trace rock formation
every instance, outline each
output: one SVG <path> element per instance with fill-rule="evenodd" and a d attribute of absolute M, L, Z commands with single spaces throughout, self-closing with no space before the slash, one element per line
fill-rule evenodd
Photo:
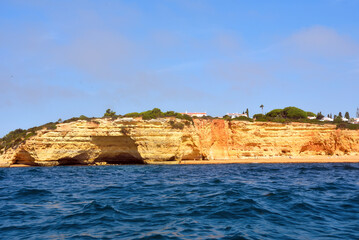
<path fill-rule="evenodd" d="M 264 122 L 258 122 L 228 121 L 220 119 L 207 120 L 201 119 L 194 119 L 192 123 L 176 119 L 159 119 L 147 120 L 127 118 L 121 118 L 116 120 L 106 119 L 97 119 L 89 121 L 80 120 L 75 122 L 58 124 L 55 130 L 41 130 L 35 135 L 15 147 L 6 150 L 0 157 L 0 166 L 4 167 L 16 164 L 47 166 L 85 164 L 104 164 L 177 163 L 183 160 L 202 160 L 235 159 L 257 157 L 292 156 L 331 155 L 359 155 L 359 131 L 349 130 L 337 130 L 335 125 L 321 125 L 302 123 L 291 123 L 287 124 Z M 172 123 L 179 123 L 181 127 L 177 127 Z"/>

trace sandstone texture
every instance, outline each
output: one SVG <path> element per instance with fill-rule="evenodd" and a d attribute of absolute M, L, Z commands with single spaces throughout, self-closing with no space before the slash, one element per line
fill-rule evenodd
<path fill-rule="evenodd" d="M 121 118 L 116 120 L 106 119 L 97 119 L 90 121 L 80 121 L 58 124 L 56 130 L 42 130 L 32 137 L 13 148 L 7 149 L 0 157 L 0 166 L 5 167 L 16 165 L 49 166 L 82 164 L 87 165 L 123 164 L 162 163 L 179 163 L 183 160 L 195 160 L 199 161 L 212 160 L 226 160 L 247 158 L 288 156 L 289 157 L 323 155 L 321 156 L 344 155 L 359 156 L 359 131 L 351 130 L 338 130 L 335 125 L 319 125 L 303 123 L 292 123 L 288 124 L 261 122 L 227 121 L 220 119 L 207 120 L 201 119 L 195 119 L 189 125 L 185 120 L 171 119 L 159 119 L 147 120 L 127 118 Z M 182 124 L 183 129 L 174 126 L 173 122 Z"/>

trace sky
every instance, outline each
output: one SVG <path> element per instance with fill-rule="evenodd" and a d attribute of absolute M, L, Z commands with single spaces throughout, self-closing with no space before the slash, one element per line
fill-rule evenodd
<path fill-rule="evenodd" d="M 264 111 L 291 106 L 296 106 L 307 111 L 337 114 L 348 112 L 354 117 L 359 103 L 359 0 L 306 0 L 298 1 L 264 0 L 249 1 L 233 0 L 220 1 L 176 0 L 127 1 L 113 0 L 94 1 L 86 0 L 10 0 L 1 0 L 0 8 L 0 137 L 17 128 L 25 129 L 58 120 L 84 115 L 90 117 L 102 116 L 108 107 L 120 114 L 143 111 L 157 107 L 164 111 L 171 110 L 179 112 L 205 112 L 213 116 L 222 116 L 227 113 L 242 112 L 248 108 L 250 115 L 261 112 L 260 105 L 264 104 Z"/>

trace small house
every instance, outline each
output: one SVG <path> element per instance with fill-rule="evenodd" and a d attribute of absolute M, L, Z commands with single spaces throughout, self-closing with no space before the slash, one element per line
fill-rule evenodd
<path fill-rule="evenodd" d="M 227 113 L 227 115 L 233 119 L 234 118 L 243 116 L 244 117 L 248 117 L 247 114 L 233 113 Z"/>
<path fill-rule="evenodd" d="M 335 121 L 331 118 L 327 117 L 323 117 L 320 121 L 331 121 L 329 122 Z"/>
<path fill-rule="evenodd" d="M 188 113 L 187 111 L 184 113 L 180 113 L 183 115 L 187 115 L 193 117 L 200 117 L 207 116 L 207 113 L 205 112 L 198 112 Z"/>

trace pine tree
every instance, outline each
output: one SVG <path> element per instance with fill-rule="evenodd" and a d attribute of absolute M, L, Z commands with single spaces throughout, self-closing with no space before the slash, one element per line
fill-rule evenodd
<path fill-rule="evenodd" d="M 342 113 L 340 111 L 338 115 L 340 115 L 338 116 L 342 118 Z"/>
<path fill-rule="evenodd" d="M 359 108 L 357 108 L 356 117 L 359 118 Z"/>
<path fill-rule="evenodd" d="M 104 117 L 114 117 L 116 114 L 117 113 L 111 110 L 112 109 L 107 109 L 104 115 Z"/>
<path fill-rule="evenodd" d="M 346 119 L 350 119 L 350 116 L 348 111 L 347 113 L 346 111 L 345 116 Z"/>
<path fill-rule="evenodd" d="M 246 112 L 248 118 L 249 116 L 249 111 L 247 107 Z"/>
<path fill-rule="evenodd" d="M 322 113 L 320 112 L 317 113 L 317 118 L 316 119 L 320 120 L 324 117 Z"/>

